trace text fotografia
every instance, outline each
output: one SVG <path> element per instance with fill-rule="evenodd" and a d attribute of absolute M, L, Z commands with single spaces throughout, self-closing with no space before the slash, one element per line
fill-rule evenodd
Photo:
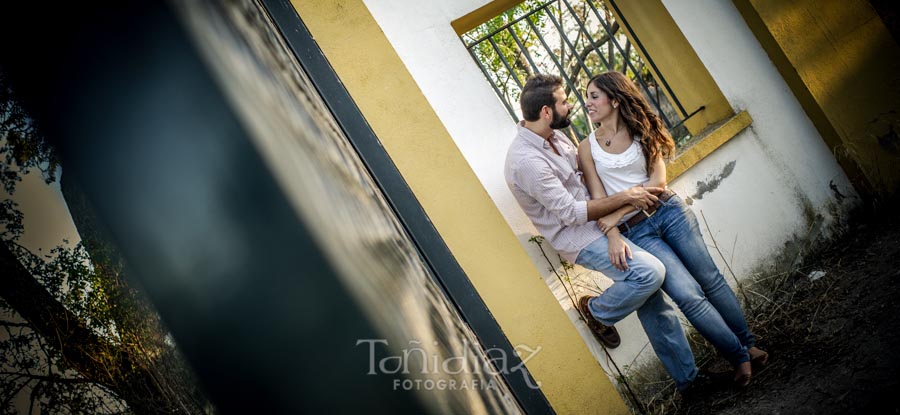
<path fill-rule="evenodd" d="M 495 389 L 498 387 L 495 381 L 491 379 L 485 380 L 475 378 L 473 379 L 465 379 L 461 380 L 451 379 L 440 379 L 436 380 L 432 379 L 393 379 L 393 390 L 486 390 Z"/>
<path fill-rule="evenodd" d="M 540 388 L 540 382 L 535 382 L 528 374 L 524 365 L 540 351 L 541 347 L 532 348 L 526 345 L 517 345 L 514 349 L 517 355 L 511 359 L 503 349 L 493 348 L 485 350 L 486 359 L 476 359 L 471 356 L 468 343 L 464 341 L 461 355 L 448 357 L 430 353 L 416 340 L 410 340 L 408 347 L 401 349 L 399 354 L 377 358 L 375 344 L 389 345 L 387 339 L 358 339 L 355 345 L 368 344 L 369 361 L 367 375 L 387 374 L 392 375 L 426 375 L 424 379 L 394 379 L 393 390 L 458 390 L 477 389 L 481 390 L 497 388 L 495 375 L 520 374 L 531 389 Z"/>

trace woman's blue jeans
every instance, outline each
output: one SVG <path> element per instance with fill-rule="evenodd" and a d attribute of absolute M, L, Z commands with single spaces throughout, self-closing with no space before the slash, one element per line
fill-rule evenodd
<path fill-rule="evenodd" d="M 712 259 L 701 234 L 698 222 L 694 214 L 678 195 L 668 198 L 654 214 L 623 233 L 630 240 L 659 259 L 665 265 L 666 275 L 661 289 L 669 295 L 698 332 L 704 337 L 735 366 L 750 360 L 747 349 L 755 345 L 755 338 L 750 332 L 738 300 Z"/>
<path fill-rule="evenodd" d="M 617 322 L 635 310 L 653 348 L 661 362 L 675 381 L 679 390 L 686 388 L 694 379 L 698 372 L 693 355 L 674 308 L 666 302 L 660 288 L 664 283 L 665 269 L 662 262 L 630 241 L 624 239 L 633 252 L 633 259 L 628 261 L 630 269 L 626 271 L 617 270 L 609 261 L 608 242 L 607 237 L 600 237 L 582 250 L 576 259 L 576 263 L 589 269 L 599 271 L 614 281 L 614 284 L 588 303 L 591 313 L 595 319 L 608 326 Z"/>

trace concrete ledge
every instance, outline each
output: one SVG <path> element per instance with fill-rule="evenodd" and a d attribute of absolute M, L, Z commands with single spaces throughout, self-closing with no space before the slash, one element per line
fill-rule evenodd
<path fill-rule="evenodd" d="M 742 131 L 752 123 L 752 119 L 746 109 L 717 125 L 708 129 L 706 133 L 693 139 L 686 148 L 681 151 L 674 159 L 667 163 L 667 181 L 671 183 L 676 178 Z"/>

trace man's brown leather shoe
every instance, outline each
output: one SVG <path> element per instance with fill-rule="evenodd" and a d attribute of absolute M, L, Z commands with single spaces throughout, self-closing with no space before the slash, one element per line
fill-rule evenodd
<path fill-rule="evenodd" d="M 585 319 L 591 331 L 598 340 L 608 348 L 615 348 L 619 346 L 621 342 L 621 340 L 617 330 L 612 326 L 606 326 L 595 319 L 591 313 L 588 304 L 593 297 L 594 296 L 584 296 L 578 299 L 578 308 L 582 315 Z"/>

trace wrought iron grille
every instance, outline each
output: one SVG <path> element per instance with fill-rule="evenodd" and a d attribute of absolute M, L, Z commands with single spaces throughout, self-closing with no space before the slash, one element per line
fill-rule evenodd
<path fill-rule="evenodd" d="M 619 71 L 635 81 L 647 100 L 669 129 L 679 147 L 691 137 L 682 123 L 700 111 L 702 107 L 688 114 L 663 78 L 654 74 L 659 72 L 625 19 L 617 19 L 618 9 L 613 0 L 528 0 L 460 36 L 510 115 L 518 122 L 522 118 L 518 100 L 526 79 L 536 73 L 558 74 L 564 79 L 567 96 L 574 105 L 570 131 L 580 142 L 592 129 L 584 103 L 584 89 L 593 75 L 607 71 Z M 624 33 L 627 29 L 634 45 Z"/>

